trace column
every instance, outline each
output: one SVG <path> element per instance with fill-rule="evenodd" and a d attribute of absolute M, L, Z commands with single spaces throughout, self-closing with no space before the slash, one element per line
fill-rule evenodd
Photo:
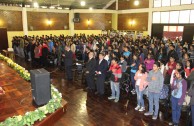
<path fill-rule="evenodd" d="M 152 29 L 152 17 L 153 15 L 152 14 L 153 10 L 152 12 L 153 4 L 153 0 L 149 0 L 149 7 L 148 20 L 148 35 L 151 35 Z"/>
<path fill-rule="evenodd" d="M 114 30 L 118 30 L 118 12 L 117 14 L 118 8 L 118 0 L 116 0 L 116 13 L 113 13 L 112 16 L 112 27 Z"/>
<path fill-rule="evenodd" d="M 25 7 L 23 7 L 22 10 L 22 19 L 23 29 L 24 35 L 28 35 L 28 29 L 27 16 L 27 12 Z"/>
<path fill-rule="evenodd" d="M 113 13 L 112 16 L 112 27 L 114 30 L 118 30 L 118 14 L 117 13 Z"/>
<path fill-rule="evenodd" d="M 69 17 L 69 25 L 70 35 L 73 36 L 74 34 L 74 24 L 73 20 L 74 16 L 74 10 L 70 10 Z"/>

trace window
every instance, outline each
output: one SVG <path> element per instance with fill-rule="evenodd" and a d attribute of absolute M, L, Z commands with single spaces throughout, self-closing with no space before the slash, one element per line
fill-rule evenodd
<path fill-rule="evenodd" d="M 194 0 L 192 0 L 192 4 L 194 4 Z"/>
<path fill-rule="evenodd" d="M 163 32 L 164 31 L 169 31 L 169 28 L 168 30 L 169 26 L 164 26 Z"/>
<path fill-rule="evenodd" d="M 153 12 L 153 23 L 160 23 L 160 12 Z"/>
<path fill-rule="evenodd" d="M 177 30 L 177 26 L 169 26 L 169 31 L 172 32 L 176 32 Z"/>
<path fill-rule="evenodd" d="M 175 6 L 180 5 L 180 1 L 182 0 L 171 0 L 171 6 Z"/>
<path fill-rule="evenodd" d="M 170 6 L 170 0 L 162 0 L 162 6 Z"/>
<path fill-rule="evenodd" d="M 190 15 L 190 23 L 194 23 L 194 10 L 191 10 Z"/>
<path fill-rule="evenodd" d="M 161 23 L 169 23 L 169 12 L 161 12 Z"/>
<path fill-rule="evenodd" d="M 154 0 L 154 7 L 161 7 L 161 1 L 163 0 Z"/>
<path fill-rule="evenodd" d="M 191 0 L 181 0 L 181 4 L 191 4 Z"/>
<path fill-rule="evenodd" d="M 170 14 L 170 18 L 169 23 L 178 23 L 179 15 L 179 11 L 171 11 Z"/>
<path fill-rule="evenodd" d="M 183 10 L 185 11 L 180 11 L 179 19 L 179 23 L 189 23 L 190 17 L 190 10 Z"/>
<path fill-rule="evenodd" d="M 178 26 L 178 32 L 183 32 L 184 28 L 184 26 Z"/>

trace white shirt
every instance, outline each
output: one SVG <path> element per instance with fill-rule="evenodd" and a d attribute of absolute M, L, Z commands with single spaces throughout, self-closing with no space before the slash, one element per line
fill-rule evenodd
<path fill-rule="evenodd" d="M 141 79 L 138 78 L 136 81 L 136 85 L 139 86 L 140 84 Z M 140 77 L 143 75 L 139 73 L 137 76 Z"/>

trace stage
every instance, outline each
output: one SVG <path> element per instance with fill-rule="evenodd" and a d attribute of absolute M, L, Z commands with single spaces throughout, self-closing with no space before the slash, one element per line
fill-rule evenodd
<path fill-rule="evenodd" d="M 4 95 L 0 95 L 0 122 L 2 122 L 9 117 L 20 115 L 24 115 L 26 112 L 33 111 L 37 108 L 33 106 L 32 102 L 32 98 L 31 87 L 30 82 L 29 82 L 25 80 L 13 69 L 7 65 L 7 63 L 1 60 L 0 61 L 0 87 L 2 87 L 5 92 L 5 94 Z M 35 125 L 52 125 L 66 112 L 67 106 L 67 102 L 64 100 L 62 100 L 62 107 L 58 109 L 53 113 L 51 114 L 47 114 L 45 118 L 40 122 L 36 122 Z"/>

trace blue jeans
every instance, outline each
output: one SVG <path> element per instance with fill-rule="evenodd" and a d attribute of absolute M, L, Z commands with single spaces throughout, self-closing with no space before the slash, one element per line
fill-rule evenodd
<path fill-rule="evenodd" d="M 145 107 L 144 104 L 143 94 L 144 90 L 142 91 L 139 90 L 139 86 L 138 85 L 134 86 L 136 87 L 137 98 L 137 102 L 139 106 L 144 107 Z"/>
<path fill-rule="evenodd" d="M 158 93 L 148 92 L 149 106 L 149 112 L 152 113 L 153 113 L 153 106 L 155 106 L 154 116 L 158 116 L 159 106 L 159 99 L 160 93 Z"/>
<path fill-rule="evenodd" d="M 120 87 L 118 82 L 115 82 L 111 81 L 111 87 L 112 97 L 116 97 L 114 98 L 119 99 L 120 95 Z M 116 96 L 115 94 L 116 92 Z"/>
<path fill-rule="evenodd" d="M 173 123 L 179 123 L 179 121 L 181 114 L 181 107 L 183 106 L 179 105 L 178 104 L 179 98 L 176 98 L 172 96 L 171 97 L 172 111 L 172 119 Z"/>
<path fill-rule="evenodd" d="M 194 126 L 194 105 L 191 105 L 192 118 L 192 126 Z"/>

